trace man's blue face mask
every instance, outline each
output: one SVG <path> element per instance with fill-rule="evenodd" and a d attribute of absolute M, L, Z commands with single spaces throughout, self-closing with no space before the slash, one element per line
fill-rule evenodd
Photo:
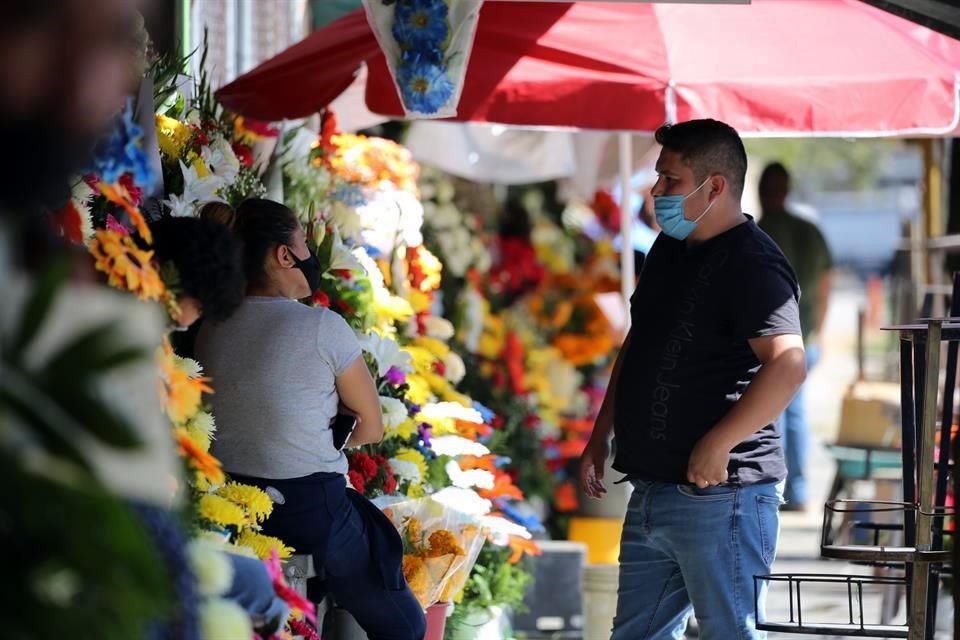
<path fill-rule="evenodd" d="M 685 240 L 693 231 L 698 223 L 709 211 L 716 202 L 716 200 L 710 203 L 704 211 L 694 220 L 688 220 L 684 215 L 684 201 L 696 194 L 711 179 L 707 177 L 696 189 L 686 196 L 680 195 L 670 195 L 654 196 L 654 202 L 655 216 L 658 224 L 666 235 L 677 240 Z"/>

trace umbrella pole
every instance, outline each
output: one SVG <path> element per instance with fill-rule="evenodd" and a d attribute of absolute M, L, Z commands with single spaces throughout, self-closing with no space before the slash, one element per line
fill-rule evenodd
<path fill-rule="evenodd" d="M 625 331 L 629 330 L 631 318 L 630 311 L 630 299 L 634 286 L 634 260 L 632 234 L 633 214 L 631 207 L 631 177 L 632 159 L 631 134 L 622 131 L 618 136 L 621 202 L 620 201 L 621 223 L 621 291 L 623 298 L 625 313 Z"/>

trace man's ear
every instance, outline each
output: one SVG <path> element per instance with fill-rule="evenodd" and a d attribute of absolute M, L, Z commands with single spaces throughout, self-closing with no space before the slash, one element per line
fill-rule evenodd
<path fill-rule="evenodd" d="M 710 191 L 709 195 L 715 195 L 719 197 L 727 192 L 729 185 L 726 177 L 720 174 L 716 174 L 711 177 L 708 187 Z"/>

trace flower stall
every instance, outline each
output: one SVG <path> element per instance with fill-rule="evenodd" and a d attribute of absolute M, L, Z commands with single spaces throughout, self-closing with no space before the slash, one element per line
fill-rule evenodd
<path fill-rule="evenodd" d="M 412 515 L 396 522 L 409 544 L 403 572 L 411 585 L 431 586 L 414 590 L 425 608 L 437 601 L 458 603 L 459 616 L 477 608 L 519 604 L 528 575 L 523 568 L 523 556 L 538 553 L 530 532 L 540 524 L 517 507 L 525 497 L 513 480 L 519 477 L 506 441 L 496 436 L 505 419 L 466 392 L 469 353 L 456 338 L 458 328 L 444 316 L 440 293 L 445 275 L 444 261 L 423 243 L 425 202 L 419 168 L 402 146 L 388 140 L 338 132 L 333 114 L 326 115 L 319 132 L 303 126 L 285 132 L 228 114 L 218 106 L 201 77 L 191 101 L 161 80 L 169 75 L 156 68 L 155 122 L 163 192 L 146 195 L 154 177 L 131 106 L 99 152 L 96 167 L 76 181 L 73 198 L 57 217 L 63 234 L 86 245 L 108 284 L 146 302 L 161 304 L 172 318 L 177 317 L 177 274 L 163 270 L 152 259 L 149 218 L 196 215 L 201 204 L 218 200 L 234 204 L 266 194 L 271 178 L 282 185 L 283 198 L 301 217 L 311 246 L 324 268 L 321 285 L 307 303 L 330 308 L 344 317 L 357 334 L 380 393 L 386 433 L 383 442 L 348 452 L 350 486 L 370 498 L 386 499 L 385 508 L 396 514 L 405 500 L 440 505 L 454 524 L 433 527 L 419 538 L 411 532 Z M 166 339 L 155 357 L 160 393 L 175 445 L 186 466 L 185 481 L 172 489 L 171 501 L 184 501 L 190 513 L 186 556 L 197 585 L 188 590 L 199 613 L 203 638 L 252 637 L 254 623 L 225 593 L 232 577 L 230 557 L 237 554 L 265 562 L 278 596 L 291 612 L 284 633 L 312 637 L 316 633 L 312 607 L 285 585 L 277 564 L 297 551 L 260 531 L 274 504 L 262 490 L 230 480 L 208 450 L 216 432 L 216 416 L 206 409 L 204 397 L 217 389 L 196 361 L 177 355 Z M 447 568 L 437 577 L 436 558 L 446 558 Z M 481 262 L 483 251 L 477 239 L 470 239 Z M 266 163 L 259 151 L 273 146 Z M 496 576 L 496 588 L 491 592 L 489 577 Z"/>

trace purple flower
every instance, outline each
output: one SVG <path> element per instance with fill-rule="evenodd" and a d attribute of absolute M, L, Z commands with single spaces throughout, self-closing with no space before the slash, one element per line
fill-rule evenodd
<path fill-rule="evenodd" d="M 385 378 L 390 385 L 399 386 L 406 382 L 406 373 L 395 366 L 391 366 L 385 375 Z"/>
<path fill-rule="evenodd" d="M 428 423 L 421 423 L 418 427 L 418 432 L 421 440 L 424 446 L 429 446 L 431 441 L 432 435 L 432 426 Z"/>

